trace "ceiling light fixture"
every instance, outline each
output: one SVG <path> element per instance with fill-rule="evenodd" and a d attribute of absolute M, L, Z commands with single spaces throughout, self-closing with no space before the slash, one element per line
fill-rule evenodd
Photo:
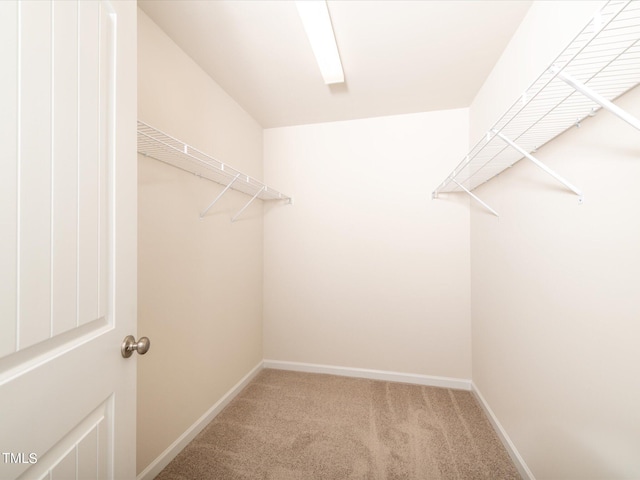
<path fill-rule="evenodd" d="M 296 5 L 304 27 L 326 85 L 344 82 L 344 75 L 330 18 L 327 4 L 325 0 L 297 0 Z"/>

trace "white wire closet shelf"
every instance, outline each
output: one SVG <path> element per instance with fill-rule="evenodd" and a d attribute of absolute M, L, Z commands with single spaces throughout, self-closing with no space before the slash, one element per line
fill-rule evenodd
<path fill-rule="evenodd" d="M 466 192 L 497 216 L 495 211 L 471 192 L 480 185 L 488 181 L 523 158 L 528 158 L 575 193 L 582 199 L 582 192 L 536 159 L 532 154 L 539 148 L 601 108 L 605 108 L 640 131 L 640 121 L 610 102 L 640 83 L 640 1 L 612 1 L 606 4 L 560 54 L 546 71 L 539 76 L 498 120 L 442 183 L 433 191 L 433 198 L 437 198 L 439 193 L 452 192 Z"/>
<path fill-rule="evenodd" d="M 201 219 L 210 208 L 217 202 L 229 188 L 238 191 L 253 197 L 231 220 L 235 220 L 255 199 L 268 200 L 283 200 L 287 203 L 292 203 L 292 198 L 266 185 L 253 177 L 249 176 L 171 136 L 139 120 L 137 124 L 137 151 L 142 154 L 225 186 L 223 190 L 204 211 L 200 213 Z"/>

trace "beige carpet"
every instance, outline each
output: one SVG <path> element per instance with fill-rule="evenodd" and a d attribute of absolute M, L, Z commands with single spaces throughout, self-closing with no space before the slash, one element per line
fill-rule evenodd
<path fill-rule="evenodd" d="M 404 480 L 409 479 L 520 479 L 518 473 L 471 392 L 361 379 L 265 369 L 155 478 L 163 480 L 236 479 L 285 480 L 330 479 Z"/>

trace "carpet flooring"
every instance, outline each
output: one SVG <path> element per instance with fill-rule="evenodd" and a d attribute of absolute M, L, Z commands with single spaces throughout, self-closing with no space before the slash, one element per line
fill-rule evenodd
<path fill-rule="evenodd" d="M 465 391 L 335 376 L 265 369 L 157 476 L 157 480 L 186 480 L 209 479 L 232 480 L 330 480 L 485 479 L 496 480 L 521 478 L 481 408 L 470 392 Z"/>

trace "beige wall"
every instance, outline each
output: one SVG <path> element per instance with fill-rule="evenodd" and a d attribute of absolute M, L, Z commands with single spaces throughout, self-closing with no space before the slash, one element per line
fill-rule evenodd
<path fill-rule="evenodd" d="M 198 215 L 216 196 L 223 187 L 152 159 L 139 156 L 139 304 L 138 333 L 150 337 L 153 346 L 148 354 L 138 359 L 138 472 L 144 469 L 246 374 L 262 360 L 262 207 L 258 201 L 236 222 L 231 225 L 230 218 L 249 198 L 237 192 L 228 192 L 201 222 Z M 139 118 L 257 178 L 262 176 L 262 128 L 229 97 L 139 9 L 138 13 L 139 57 Z"/>
<path fill-rule="evenodd" d="M 295 197 L 293 207 L 266 208 L 264 231 L 264 350 L 266 359 L 432 375 L 464 379 L 470 379 L 469 228 L 468 200 L 464 197 L 430 200 L 431 192 L 468 150 L 467 109 L 446 111 L 272 129 L 264 131 L 265 179 Z"/>
<path fill-rule="evenodd" d="M 142 470 L 263 358 L 269 359 L 468 379 L 472 378 L 536 478 L 639 478 L 640 413 L 640 355 L 636 340 L 640 337 L 640 222 L 635 220 L 640 199 L 634 187 L 640 173 L 638 132 L 604 111 L 539 150 L 537 156 L 586 192 L 583 206 L 533 166 L 521 162 L 476 192 L 502 214 L 498 220 L 457 194 L 430 201 L 430 193 L 468 151 L 468 137 L 474 143 L 568 42 L 602 2 L 536 2 L 472 105 L 467 109 L 273 129 L 264 131 L 139 10 L 139 118 L 259 178 L 264 166 L 265 181 L 296 198 L 293 206 L 267 205 L 253 205 L 235 225 L 228 219 L 248 198 L 230 191 L 202 223 L 197 215 L 223 188 L 145 157 L 139 159 L 139 334 L 152 337 L 152 352 L 139 359 L 138 426 L 138 471 Z M 640 117 L 640 90 L 618 100 Z"/>
<path fill-rule="evenodd" d="M 640 222 L 638 218 L 640 166 L 640 133 L 603 110 L 539 150 L 536 156 L 585 192 L 584 205 L 529 162 L 523 161 L 475 191 L 502 215 L 499 219 L 471 205 L 471 280 L 473 379 L 536 479 L 640 478 L 640 348 Z M 540 2 L 532 7 L 533 16 L 526 18 L 512 45 L 531 50 L 540 38 L 553 35 L 546 21 L 581 25 L 594 10 L 578 2 L 551 16 L 551 2 Z M 470 122 L 477 127 L 485 122 L 491 98 L 494 104 L 507 100 L 496 84 L 500 77 L 494 75 L 471 107 Z M 502 74 L 501 86 L 517 81 L 517 68 L 526 68 L 526 55 L 517 56 L 510 46 L 508 63 L 502 62 L 494 71 Z M 640 117 L 640 89 L 636 89 L 615 102 Z"/>

